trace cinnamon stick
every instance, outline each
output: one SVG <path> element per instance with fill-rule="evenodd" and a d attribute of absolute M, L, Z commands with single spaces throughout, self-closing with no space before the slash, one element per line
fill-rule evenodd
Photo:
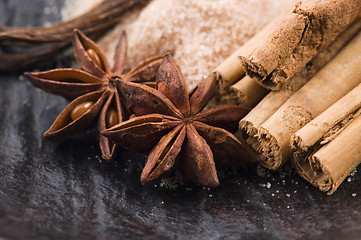
<path fill-rule="evenodd" d="M 312 77 L 328 62 L 361 30 L 361 20 L 358 20 L 336 38 L 336 39 L 329 47 L 322 51 L 296 75 L 292 78 L 278 91 L 273 91 L 263 98 L 258 105 L 251 110 L 249 114 L 244 117 L 240 122 L 239 127 L 245 141 L 249 146 L 257 151 L 261 151 L 260 145 L 258 140 L 259 128 L 269 118 L 282 106 L 282 104 L 298 90 Z M 242 93 L 251 92 L 253 88 L 252 87 L 247 91 L 242 90 Z"/>
<path fill-rule="evenodd" d="M 361 161 L 361 139 L 360 135 L 361 123 L 361 83 L 338 101 L 294 134 L 291 136 L 291 144 L 293 155 L 293 163 L 299 174 L 313 185 L 330 194 L 334 193 L 339 186 L 346 177 Z"/>
<path fill-rule="evenodd" d="M 241 53 L 240 58 L 243 66 L 248 74 L 264 87 L 275 90 L 280 89 L 283 84 L 303 68 L 307 62 L 308 62 L 331 43 L 339 33 L 346 29 L 349 25 L 361 16 L 361 0 L 324 0 L 320 1 L 310 0 L 304 0 L 296 4 L 295 8 L 283 17 L 281 23 L 273 26 L 273 31 L 262 41 L 257 44 L 249 44 L 255 47 L 250 55 Z"/>
<path fill-rule="evenodd" d="M 243 77 L 245 73 L 245 69 L 241 65 L 239 60 L 239 56 L 242 55 L 248 56 L 252 53 L 253 49 L 263 41 L 272 31 L 275 25 L 279 24 L 282 20 L 282 16 L 279 16 L 266 25 L 262 30 L 257 33 L 223 62 L 213 70 L 217 75 L 217 81 L 220 86 L 221 90 L 226 91 L 227 88 Z"/>
<path fill-rule="evenodd" d="M 359 34 L 335 57 L 308 82 L 288 99 L 281 107 L 276 106 L 292 92 L 292 88 L 289 93 L 286 91 L 271 93 L 254 109 L 241 121 L 240 126 L 243 133 L 248 134 L 247 142 L 264 158 L 263 165 L 270 169 L 276 169 L 290 159 L 290 136 L 335 102 L 357 85 L 361 80 L 361 55 L 358 50 L 361 49 L 361 33 L 357 33 Z M 277 101 L 277 97 L 284 98 L 274 105 L 274 101 Z M 322 62 L 321 56 L 319 61 Z"/>
<path fill-rule="evenodd" d="M 259 85 L 258 83 L 248 76 L 244 76 L 244 77 L 231 86 L 229 87 L 229 91 L 220 98 L 222 102 L 226 102 L 230 104 L 244 105 L 250 108 L 254 107 L 258 102 L 262 100 L 262 98 L 266 96 L 269 91 L 265 88 Z"/>

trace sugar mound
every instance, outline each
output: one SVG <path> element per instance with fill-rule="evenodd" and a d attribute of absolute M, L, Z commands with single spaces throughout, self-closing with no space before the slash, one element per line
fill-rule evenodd
<path fill-rule="evenodd" d="M 190 89 L 194 87 L 198 82 L 251 37 L 273 18 L 296 3 L 296 0 L 280 0 L 276 1 L 260 0 L 163 0 L 154 0 L 141 11 L 135 13 L 130 17 L 128 17 L 99 41 L 100 47 L 106 52 L 108 59 L 112 59 L 114 48 L 122 30 L 126 30 L 128 37 L 128 68 L 134 66 L 147 57 L 155 55 L 162 55 L 168 51 L 172 53 L 176 61 L 181 68 Z"/>

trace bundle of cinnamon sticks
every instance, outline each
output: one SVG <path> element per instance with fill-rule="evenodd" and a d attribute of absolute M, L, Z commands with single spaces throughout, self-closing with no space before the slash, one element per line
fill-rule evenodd
<path fill-rule="evenodd" d="M 254 107 L 250 113 L 240 121 L 239 128 L 243 141 L 263 159 L 262 165 L 274 171 L 291 159 L 299 174 L 311 183 L 329 194 L 333 193 L 346 177 L 361 161 L 361 137 L 359 133 L 361 128 L 361 68 L 361 0 L 306 0 L 298 2 L 295 7 L 273 21 L 215 69 L 218 77 L 220 95 L 222 100 Z"/>

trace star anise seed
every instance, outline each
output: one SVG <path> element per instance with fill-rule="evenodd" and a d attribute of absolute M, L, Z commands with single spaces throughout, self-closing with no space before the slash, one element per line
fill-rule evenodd
<path fill-rule="evenodd" d="M 168 53 L 164 58 L 158 72 L 156 89 L 134 83 L 122 81 L 115 81 L 122 100 L 132 113 L 137 116 L 130 119 L 102 132 L 107 137 L 128 149 L 137 150 L 152 147 L 141 176 L 142 183 L 146 183 L 164 175 L 172 169 L 178 155 L 179 159 L 178 164 L 185 180 L 191 180 L 201 185 L 215 187 L 219 185 L 216 166 L 221 165 L 233 164 L 240 165 L 252 162 L 258 161 L 256 157 L 246 149 L 238 139 L 227 130 L 233 131 L 237 129 L 238 121 L 247 113 L 248 109 L 233 105 L 221 105 L 202 112 L 202 110 L 213 96 L 216 82 L 215 73 L 202 81 L 195 90 L 189 95 L 186 89 L 186 85 L 180 69 Z"/>
<path fill-rule="evenodd" d="M 127 40 L 125 32 L 123 32 L 116 47 L 114 59 L 114 66 L 111 68 L 102 50 L 91 40 L 78 30 L 74 30 L 73 40 L 74 52 L 75 57 L 82 70 L 72 69 L 58 69 L 42 72 L 26 73 L 30 78 L 34 85 L 48 92 L 60 95 L 72 101 L 60 114 L 51 127 L 44 134 L 45 137 L 55 140 L 61 139 L 72 133 L 90 127 L 97 119 L 99 132 L 111 127 L 123 121 L 124 116 L 124 112 L 115 83 L 117 81 L 123 81 L 143 83 L 147 84 L 154 80 L 163 57 L 153 57 L 146 60 L 125 74 L 123 72 L 126 60 L 127 50 Z M 116 151 L 117 145 L 113 143 L 108 139 L 101 135 L 100 138 L 100 146 L 103 158 L 107 160 L 111 160 Z"/>

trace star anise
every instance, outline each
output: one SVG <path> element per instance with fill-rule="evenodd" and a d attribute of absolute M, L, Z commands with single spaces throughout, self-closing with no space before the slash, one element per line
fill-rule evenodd
<path fill-rule="evenodd" d="M 257 160 L 230 131 L 235 131 L 238 126 L 238 122 L 249 110 L 235 105 L 221 105 L 202 112 L 201 111 L 213 96 L 216 82 L 215 74 L 211 75 L 200 83 L 195 90 L 188 94 L 183 76 L 180 69 L 168 53 L 164 58 L 159 70 L 156 81 L 156 89 L 134 83 L 117 80 L 116 85 L 125 104 L 137 116 L 130 119 L 102 132 L 107 137 L 118 144 L 132 150 L 142 150 L 146 147 L 155 146 L 150 152 L 141 176 L 142 183 L 149 182 L 163 175 L 171 170 L 175 163 L 175 159 L 179 155 L 178 164 L 185 180 L 191 180 L 201 185 L 214 187 L 219 185 L 214 156 L 217 161 L 217 165 L 224 165 L 231 162 L 238 165 Z"/>
<path fill-rule="evenodd" d="M 97 45 L 78 30 L 74 30 L 73 40 L 74 52 L 75 57 L 82 70 L 72 69 L 58 69 L 42 72 L 26 73 L 30 78 L 34 85 L 48 92 L 60 95 L 68 99 L 73 100 L 60 114 L 53 124 L 44 134 L 45 137 L 55 140 L 61 139 L 72 133 L 82 130 L 90 126 L 98 119 L 98 128 L 100 132 L 117 124 L 123 121 L 124 112 L 115 83 L 116 80 L 120 81 L 139 82 L 146 83 L 154 80 L 162 59 L 161 57 L 153 57 L 146 60 L 125 74 L 123 72 L 126 60 L 127 50 L 127 40 L 125 32 L 123 32 L 116 47 L 114 58 L 114 65 L 111 69 L 103 51 Z M 116 150 L 117 146 L 102 135 L 100 137 L 100 146 L 103 158 L 107 160 L 111 160 Z"/>

